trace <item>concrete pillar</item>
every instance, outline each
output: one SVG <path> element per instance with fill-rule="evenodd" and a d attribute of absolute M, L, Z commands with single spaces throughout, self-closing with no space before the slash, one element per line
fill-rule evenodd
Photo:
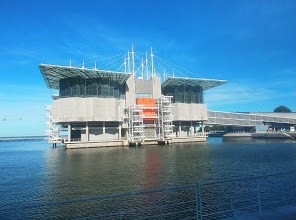
<path fill-rule="evenodd" d="M 202 136 L 206 135 L 205 134 L 204 129 L 204 122 L 202 122 Z"/>
<path fill-rule="evenodd" d="M 190 136 L 193 137 L 194 133 L 194 129 L 192 121 L 190 123 Z"/>
<path fill-rule="evenodd" d="M 104 142 L 106 140 L 105 131 L 105 120 L 103 123 L 103 128 L 102 126 L 103 130 L 103 134 Z"/>
<path fill-rule="evenodd" d="M 89 125 L 87 121 L 86 124 L 86 141 L 89 141 Z"/>
<path fill-rule="evenodd" d="M 122 127 L 121 123 L 119 123 L 118 132 L 118 139 L 121 140 L 121 133 Z"/>
<path fill-rule="evenodd" d="M 179 121 L 179 132 L 178 137 L 181 137 L 181 121 Z"/>
<path fill-rule="evenodd" d="M 71 140 L 71 135 L 72 127 L 70 122 L 68 125 L 68 142 L 72 141 Z"/>

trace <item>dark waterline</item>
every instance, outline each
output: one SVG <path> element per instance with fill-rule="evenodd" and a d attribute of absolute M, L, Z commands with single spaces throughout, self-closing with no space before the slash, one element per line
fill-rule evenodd
<path fill-rule="evenodd" d="M 275 141 L 223 142 L 221 138 L 210 138 L 206 143 L 200 143 L 164 146 L 151 146 L 135 148 L 102 148 L 66 150 L 62 147 L 52 148 L 44 140 L 26 141 L 6 141 L 0 142 L 0 205 L 4 208 L 12 207 L 18 204 L 28 204 L 77 198 L 83 198 L 95 195 L 102 195 L 129 192 L 139 190 L 169 186 L 188 183 L 213 181 L 246 177 L 293 171 L 296 167 L 296 142 L 289 142 Z"/>

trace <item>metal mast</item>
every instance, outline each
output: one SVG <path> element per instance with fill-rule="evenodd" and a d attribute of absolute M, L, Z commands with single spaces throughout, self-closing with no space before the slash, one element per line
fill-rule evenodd
<path fill-rule="evenodd" d="M 146 51 L 146 58 L 145 63 L 145 67 L 146 79 L 150 78 L 148 76 L 148 56 Z"/>
<path fill-rule="evenodd" d="M 135 68 L 134 55 L 134 49 L 132 44 L 132 53 L 131 51 L 132 57 L 132 74 L 135 75 Z"/>
<path fill-rule="evenodd" d="M 126 55 L 124 57 L 124 72 L 126 73 L 127 72 L 127 68 Z"/>
<path fill-rule="evenodd" d="M 144 66 L 143 59 L 142 57 L 141 68 L 141 77 L 143 80 L 144 76 Z"/>
<path fill-rule="evenodd" d="M 128 51 L 127 61 L 128 65 L 127 67 L 128 69 L 128 73 L 130 73 L 130 52 Z"/>
<path fill-rule="evenodd" d="M 152 77 L 154 77 L 154 63 L 153 56 L 154 58 L 152 47 L 151 48 L 151 66 L 152 70 L 151 71 Z"/>

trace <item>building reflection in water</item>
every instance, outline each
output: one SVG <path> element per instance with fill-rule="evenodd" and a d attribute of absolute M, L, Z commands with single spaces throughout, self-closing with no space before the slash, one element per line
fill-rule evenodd
<path fill-rule="evenodd" d="M 188 145 L 154 146 L 135 148 L 104 148 L 82 149 L 66 150 L 62 148 L 50 149 L 46 152 L 47 170 L 48 175 L 47 196 L 47 200 L 56 201 L 82 198 L 86 198 L 97 195 L 103 195 L 123 193 L 141 190 L 152 189 L 179 184 L 190 183 L 202 180 L 210 174 L 208 158 L 208 151 L 206 146 L 202 144 L 190 144 Z M 143 198 L 134 202 L 138 205 L 145 204 L 162 199 L 156 194 L 149 198 Z M 55 212 L 70 212 L 72 211 L 61 207 Z"/>

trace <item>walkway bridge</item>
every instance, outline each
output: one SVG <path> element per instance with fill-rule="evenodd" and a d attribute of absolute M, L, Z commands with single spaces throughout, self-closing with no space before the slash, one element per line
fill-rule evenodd
<path fill-rule="evenodd" d="M 293 115 L 287 114 L 288 115 L 283 114 L 283 113 L 278 116 L 272 116 L 268 115 L 268 113 L 257 114 L 239 113 L 223 112 L 219 111 L 208 111 L 208 120 L 205 124 L 214 125 L 219 125 L 240 126 L 253 126 L 260 125 L 268 123 L 285 124 L 296 125 L 296 118 L 294 114 Z"/>

